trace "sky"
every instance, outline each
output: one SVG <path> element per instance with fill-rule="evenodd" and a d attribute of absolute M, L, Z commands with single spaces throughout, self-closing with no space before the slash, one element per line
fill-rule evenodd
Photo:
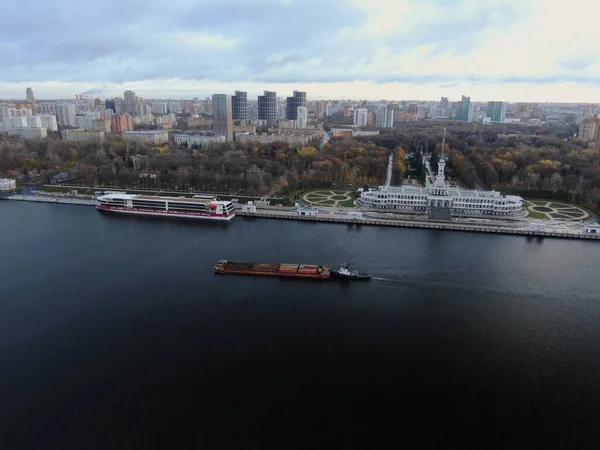
<path fill-rule="evenodd" d="M 309 99 L 438 100 L 442 96 L 458 101 L 463 93 L 475 101 L 600 102 L 600 2 L 593 0 L 181 0 L 171 3 L 160 0 L 4 0 L 0 23 L 0 98 L 24 98 L 26 87 L 32 86 L 37 99 L 70 98 L 85 92 L 103 98 L 119 95 L 129 88 L 144 98 L 194 98 L 246 89 L 250 99 L 267 89 L 286 97 L 294 90 L 307 90 Z"/>

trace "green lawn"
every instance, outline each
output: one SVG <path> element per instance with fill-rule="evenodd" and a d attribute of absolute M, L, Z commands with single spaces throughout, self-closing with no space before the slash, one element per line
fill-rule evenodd
<path fill-rule="evenodd" d="M 548 213 L 548 212 L 552 212 L 553 210 L 554 209 L 542 206 L 535 206 L 535 205 L 530 208 L 537 212 Z"/>
<path fill-rule="evenodd" d="M 552 208 L 561 209 L 571 208 L 571 205 L 570 205 L 563 203 L 550 203 L 550 205 L 548 205 Z"/>
<path fill-rule="evenodd" d="M 343 207 L 353 207 L 355 206 L 354 203 L 355 200 L 353 199 L 350 200 L 342 201 L 339 202 L 338 206 Z"/>
<path fill-rule="evenodd" d="M 528 209 L 528 217 L 538 219 L 548 220 L 548 216 L 544 213 L 541 213 L 534 211 Z"/>

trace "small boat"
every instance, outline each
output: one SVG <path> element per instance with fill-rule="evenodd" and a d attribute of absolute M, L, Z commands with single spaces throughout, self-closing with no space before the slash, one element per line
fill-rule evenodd
<path fill-rule="evenodd" d="M 354 271 L 350 270 L 350 263 L 343 263 L 339 269 L 331 269 L 332 274 L 338 277 L 346 279 L 365 280 L 370 280 L 371 277 L 370 274 L 360 273 L 362 272 Z"/>

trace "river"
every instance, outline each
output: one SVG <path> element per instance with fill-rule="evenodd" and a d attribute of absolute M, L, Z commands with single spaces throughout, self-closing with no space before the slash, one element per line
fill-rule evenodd
<path fill-rule="evenodd" d="M 243 218 L 224 224 L 110 216 L 89 207 L 2 201 L 0 213 L 0 449 L 59 448 L 355 448 L 359 442 L 370 442 L 360 448 L 381 448 L 383 443 L 414 448 L 597 448 L 600 438 L 597 409 L 600 404 L 600 356 L 599 243 L 593 242 Z M 242 261 L 338 264 L 347 260 L 375 276 L 371 282 L 310 281 L 213 275 L 213 264 L 223 258 Z"/>

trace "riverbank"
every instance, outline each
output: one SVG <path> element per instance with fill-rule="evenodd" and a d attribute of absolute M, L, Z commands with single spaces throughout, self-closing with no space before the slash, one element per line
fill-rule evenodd
<path fill-rule="evenodd" d="M 544 237 L 574 239 L 599 240 L 600 234 L 585 233 L 583 229 L 579 230 L 562 228 L 546 230 L 533 230 L 526 228 L 518 228 L 513 224 L 482 224 L 443 222 L 390 218 L 377 218 L 367 213 L 365 218 L 348 218 L 347 214 L 339 213 L 322 214 L 314 216 L 300 216 L 295 209 L 260 209 L 255 212 L 246 212 L 241 210 L 237 204 L 236 215 L 241 217 L 320 222 L 341 223 L 351 225 L 362 225 L 440 230 L 470 232 L 499 234 L 535 237 Z M 90 199 L 33 195 L 13 195 L 6 198 L 7 200 L 67 204 L 87 206 L 95 206 L 95 201 Z"/>

